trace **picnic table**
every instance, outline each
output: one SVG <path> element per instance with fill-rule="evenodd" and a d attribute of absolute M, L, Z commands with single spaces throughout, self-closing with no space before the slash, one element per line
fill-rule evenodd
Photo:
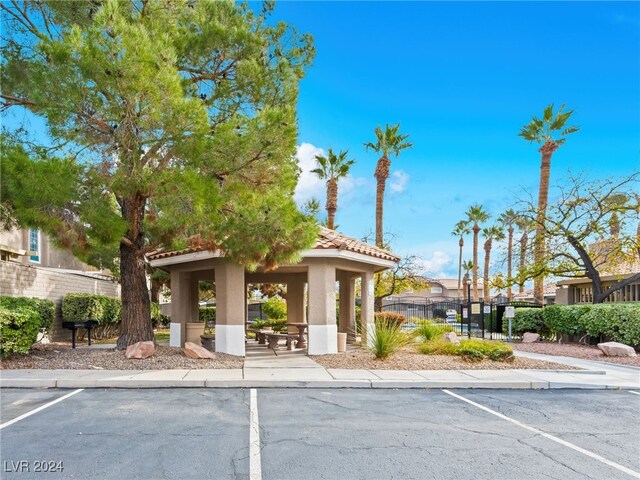
<path fill-rule="evenodd" d="M 298 334 L 296 346 L 298 348 L 307 348 L 307 341 L 306 337 L 305 332 L 308 327 L 307 323 L 294 322 L 292 323 L 288 323 L 285 325 L 296 327 L 298 330 Z"/>

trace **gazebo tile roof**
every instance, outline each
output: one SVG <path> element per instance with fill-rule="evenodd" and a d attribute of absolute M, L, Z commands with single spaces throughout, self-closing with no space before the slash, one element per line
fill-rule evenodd
<path fill-rule="evenodd" d="M 335 231 L 324 227 L 320 227 L 320 234 L 313 249 L 318 250 L 326 250 L 331 249 L 344 250 L 369 256 L 397 262 L 399 258 L 388 251 L 350 237 L 345 236 Z M 203 247 L 198 247 L 172 251 L 159 251 L 153 252 L 147 255 L 148 259 L 153 260 L 177 256 L 207 250 Z"/>

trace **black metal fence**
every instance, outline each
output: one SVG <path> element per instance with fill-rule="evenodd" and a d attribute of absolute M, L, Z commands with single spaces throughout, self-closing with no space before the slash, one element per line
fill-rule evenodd
<path fill-rule="evenodd" d="M 500 340 L 507 339 L 507 321 L 505 314 L 507 305 L 517 308 L 543 308 L 540 304 L 529 302 L 509 302 L 499 298 L 498 302 L 486 304 L 482 302 L 469 302 L 459 300 L 419 303 L 400 302 L 384 305 L 382 311 L 403 314 L 406 318 L 403 328 L 410 331 L 415 328 L 420 321 L 428 320 L 436 325 L 447 325 L 452 326 L 458 335 L 462 336 Z"/>

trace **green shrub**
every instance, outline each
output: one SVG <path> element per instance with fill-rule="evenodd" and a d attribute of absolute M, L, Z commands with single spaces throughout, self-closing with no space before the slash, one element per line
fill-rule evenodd
<path fill-rule="evenodd" d="M 255 330 L 257 330 L 261 329 L 266 326 L 267 326 L 267 322 L 266 320 L 258 319 L 251 323 L 251 328 Z"/>
<path fill-rule="evenodd" d="M 471 339 L 461 340 L 459 345 L 450 342 L 446 342 L 442 339 L 436 339 L 423 343 L 418 348 L 419 352 L 425 354 L 454 355 L 461 356 L 465 361 L 475 362 L 487 359 L 495 361 L 509 361 L 513 360 L 513 351 L 511 347 L 501 342 Z"/>
<path fill-rule="evenodd" d="M 279 320 L 287 317 L 287 310 L 286 301 L 280 297 L 275 296 L 270 298 L 265 302 L 263 304 L 262 308 L 264 313 L 268 319 L 275 320 Z"/>
<path fill-rule="evenodd" d="M 567 306 L 556 305 L 545 307 L 542 312 L 546 330 L 556 335 L 589 335 L 593 337 L 606 336 L 616 341 L 637 347 L 640 346 L 640 303 L 608 303 L 604 304 L 573 305 Z"/>
<path fill-rule="evenodd" d="M 159 322 L 162 327 L 167 328 L 168 328 L 171 322 L 171 320 L 170 316 L 166 315 L 161 313 L 160 316 Z"/>
<path fill-rule="evenodd" d="M 590 305 L 583 318 L 587 333 L 593 337 L 603 335 L 609 337 L 613 340 L 633 346 L 640 346 L 640 304 L 599 304 L 597 305 Z"/>
<path fill-rule="evenodd" d="M 435 325 L 431 322 L 427 320 L 417 322 L 417 327 L 413 330 L 413 334 L 418 337 L 421 337 L 426 340 L 431 340 L 440 336 L 445 333 L 454 331 L 453 327 L 449 325 Z"/>
<path fill-rule="evenodd" d="M 280 319 L 271 319 L 267 320 L 266 325 L 266 326 L 271 327 L 273 331 L 278 333 L 287 330 L 287 320 L 286 318 L 282 318 Z"/>
<path fill-rule="evenodd" d="M 50 330 L 55 316 L 55 303 L 51 301 L 39 298 L 17 297 L 0 296 L 0 306 L 5 307 L 10 310 L 21 307 L 30 308 L 36 311 L 38 314 L 40 322 L 40 328 L 46 332 Z"/>
<path fill-rule="evenodd" d="M 152 324 L 155 327 L 153 328 L 157 327 L 160 322 L 161 318 L 161 315 L 159 303 L 151 302 L 150 307 L 151 316 Z"/>
<path fill-rule="evenodd" d="M 62 313 L 63 321 L 79 321 L 89 319 L 97 320 L 100 325 L 118 323 L 121 315 L 121 299 L 99 295 L 79 293 L 73 293 L 64 295 L 62 305 Z"/>
<path fill-rule="evenodd" d="M 207 322 L 211 322 L 215 323 L 216 319 L 216 307 L 212 306 L 213 307 L 199 307 L 199 321 L 207 323 Z"/>
<path fill-rule="evenodd" d="M 41 328 L 41 319 L 37 310 L 31 307 L 25 306 L 18 306 L 10 309 L 4 306 L 0 306 L 0 356 L 4 357 L 14 353 L 28 353 L 32 344 L 36 342 L 38 334 Z"/>
<path fill-rule="evenodd" d="M 541 336 L 548 337 L 550 334 L 544 323 L 542 308 L 517 308 L 515 311 L 515 316 L 512 321 L 512 334 L 517 335 L 521 335 L 526 332 L 539 333 Z M 503 333 L 508 335 L 508 320 L 503 322 Z"/>
<path fill-rule="evenodd" d="M 405 322 L 406 318 L 404 315 L 396 313 L 390 312 L 377 312 L 374 314 L 375 324 L 381 323 L 382 325 L 386 325 L 390 323 L 396 324 L 400 326 Z"/>
<path fill-rule="evenodd" d="M 412 336 L 406 333 L 402 329 L 402 323 L 398 323 L 396 319 L 390 319 L 376 318 L 375 327 L 372 332 L 373 338 L 367 341 L 367 347 L 377 358 L 384 359 L 412 342 Z"/>

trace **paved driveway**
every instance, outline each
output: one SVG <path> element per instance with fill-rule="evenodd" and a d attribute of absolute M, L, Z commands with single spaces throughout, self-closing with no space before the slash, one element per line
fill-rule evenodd
<path fill-rule="evenodd" d="M 231 479 L 244 478 L 260 479 L 539 479 L 613 479 L 640 478 L 640 395 L 625 391 L 546 390 L 542 391 L 444 390 L 244 389 L 41 390 L 3 389 L 1 393 L 1 478 Z M 34 472 L 36 466 L 56 470 L 60 461 L 64 471 Z"/>

